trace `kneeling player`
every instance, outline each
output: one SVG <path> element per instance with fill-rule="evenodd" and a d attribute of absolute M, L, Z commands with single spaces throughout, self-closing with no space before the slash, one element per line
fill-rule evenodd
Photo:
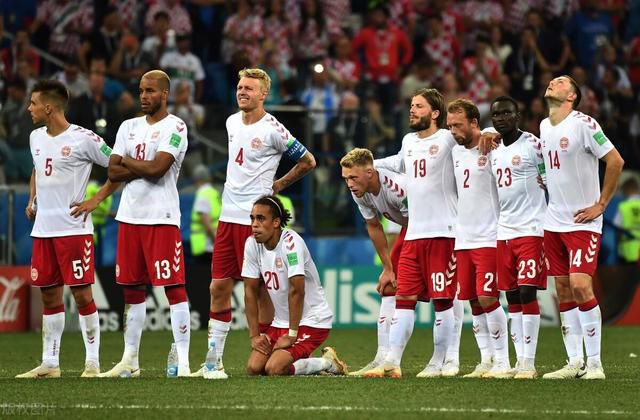
<path fill-rule="evenodd" d="M 347 372 L 346 365 L 338 359 L 334 349 L 328 346 L 323 349 L 321 358 L 309 358 L 313 351 L 325 341 L 331 329 L 333 316 L 324 295 L 317 270 L 304 241 L 296 232 L 285 228 L 290 216 L 276 196 L 264 196 L 256 201 L 251 212 L 252 235 L 245 243 L 242 276 L 245 283 L 245 308 L 251 341 L 252 350 L 247 365 L 247 374 L 252 375 L 307 375 L 323 372 L 342 375 Z M 259 334 L 258 309 L 258 294 L 261 277 L 264 282 L 275 309 L 274 320 L 265 333 Z"/>

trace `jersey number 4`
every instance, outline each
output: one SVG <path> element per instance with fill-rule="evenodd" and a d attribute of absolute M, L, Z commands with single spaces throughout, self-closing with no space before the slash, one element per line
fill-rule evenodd
<path fill-rule="evenodd" d="M 241 147 L 235 159 L 235 162 L 238 163 L 239 166 L 242 166 L 244 161 L 243 150 Z"/>

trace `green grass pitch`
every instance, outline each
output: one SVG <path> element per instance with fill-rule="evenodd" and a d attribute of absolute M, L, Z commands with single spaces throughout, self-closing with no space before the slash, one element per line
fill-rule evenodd
<path fill-rule="evenodd" d="M 369 379 L 334 377 L 317 377 L 249 378 L 243 373 L 250 345 L 245 331 L 232 332 L 228 338 L 225 354 L 225 367 L 231 378 L 225 381 L 207 381 L 201 378 L 165 379 L 165 363 L 171 340 L 171 332 L 145 332 L 142 337 L 141 358 L 142 377 L 138 379 L 79 379 L 85 357 L 80 332 L 63 335 L 61 358 L 62 378 L 50 380 L 17 380 L 12 377 L 37 365 L 41 351 L 41 338 L 39 333 L 0 334 L 0 418 L 36 415 L 77 418 L 179 418 L 313 418 L 461 418 L 640 418 L 640 357 L 640 328 L 606 327 L 603 339 L 603 362 L 607 376 L 606 381 L 555 381 L 473 380 L 458 378 L 428 380 L 415 378 L 432 352 L 431 330 L 416 329 L 404 355 L 402 379 Z M 356 370 L 371 359 L 375 353 L 376 330 L 334 330 L 326 343 L 336 347 L 341 358 Z M 564 351 L 558 327 L 541 330 L 537 363 L 539 374 L 558 368 L 564 363 Z M 101 362 L 104 371 L 120 358 L 123 344 L 121 333 L 102 333 Z M 479 357 L 471 329 L 464 328 L 461 347 L 461 373 L 471 372 Z M 198 368 L 205 354 L 205 331 L 195 331 L 191 340 L 191 367 Z"/>

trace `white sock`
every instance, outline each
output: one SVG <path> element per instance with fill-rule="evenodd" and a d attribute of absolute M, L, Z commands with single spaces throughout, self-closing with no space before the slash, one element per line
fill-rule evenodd
<path fill-rule="evenodd" d="M 395 311 L 395 296 L 382 296 L 377 327 L 378 346 L 376 355 L 374 361 L 379 363 L 383 362 L 385 357 L 389 350 L 389 335 L 391 320 Z"/>
<path fill-rule="evenodd" d="M 453 307 L 439 312 L 435 312 L 435 319 L 433 329 L 433 338 L 434 348 L 432 357 L 429 363 L 437 366 L 441 366 L 443 365 L 449 342 L 455 326 L 454 311 Z"/>
<path fill-rule="evenodd" d="M 79 323 L 85 347 L 86 355 L 85 361 L 93 361 L 99 365 L 100 332 L 99 316 L 97 311 L 87 315 L 79 315 Z"/>
<path fill-rule="evenodd" d="M 474 335 L 481 355 L 481 363 L 486 363 L 490 365 L 493 354 L 493 348 L 489 339 L 489 330 L 488 328 L 486 314 L 484 313 L 478 315 L 473 315 L 472 319 Z"/>
<path fill-rule="evenodd" d="M 508 315 L 510 327 L 510 334 L 514 347 L 517 359 L 517 360 L 521 360 L 524 356 L 523 328 L 523 314 L 520 310 L 519 312 L 509 312 Z"/>
<path fill-rule="evenodd" d="M 139 350 L 143 326 L 144 326 L 146 315 L 146 302 L 136 304 L 125 304 L 124 319 L 125 317 L 124 338 L 125 347 L 124 349 L 123 360 L 125 359 L 129 360 L 132 369 L 135 370 L 139 369 Z"/>
<path fill-rule="evenodd" d="M 522 316 L 523 332 L 523 342 L 525 363 L 532 367 L 535 365 L 535 360 L 538 337 L 540 321 L 540 314 L 525 314 Z"/>
<path fill-rule="evenodd" d="M 495 359 L 501 362 L 509 362 L 509 352 L 507 326 L 507 318 L 504 311 L 501 306 L 500 306 L 487 314 L 487 325 L 489 329 L 489 332 L 494 350 Z"/>
<path fill-rule="evenodd" d="M 451 331 L 451 335 L 449 339 L 449 344 L 446 352 L 445 361 L 452 361 L 456 364 L 459 364 L 459 352 L 461 335 L 463 323 L 464 311 L 464 303 L 456 298 L 453 301 L 454 325 Z"/>
<path fill-rule="evenodd" d="M 598 305 L 587 311 L 579 311 L 579 317 L 583 332 L 585 348 L 586 350 L 587 361 L 593 361 L 600 362 L 601 346 L 601 336 L 602 326 L 601 311 L 599 305 Z"/>
<path fill-rule="evenodd" d="M 178 356 L 179 365 L 184 366 L 189 366 L 189 355 L 190 333 L 190 313 L 188 303 L 185 301 L 170 306 L 171 325 L 173 334 L 174 341 L 176 345 Z"/>
<path fill-rule="evenodd" d="M 564 343 L 570 363 L 582 363 L 584 360 L 583 346 L 582 344 L 583 334 L 580 319 L 579 310 L 577 307 L 569 310 L 560 312 L 561 323 Z"/>
<path fill-rule="evenodd" d="M 415 310 L 411 309 L 395 309 L 394 315 L 391 322 L 389 337 L 389 351 L 385 359 L 386 362 L 394 366 L 400 366 L 401 361 L 404 350 L 412 334 L 415 320 Z"/>
<path fill-rule="evenodd" d="M 231 326 L 231 322 L 227 322 L 211 319 L 210 319 L 208 324 L 209 336 L 209 341 L 213 341 L 215 343 L 217 356 L 217 361 L 218 367 L 222 362 L 224 352 L 224 348 L 227 336 Z"/>
<path fill-rule="evenodd" d="M 64 329 L 65 321 L 65 312 L 60 312 L 55 314 L 45 315 L 43 313 L 43 330 L 42 328 L 43 341 L 42 364 L 47 367 L 55 368 L 59 366 L 59 354 L 62 334 Z"/>
<path fill-rule="evenodd" d="M 331 367 L 331 361 L 327 359 L 323 358 L 305 358 L 297 360 L 293 363 L 294 369 L 294 375 L 309 375 L 321 372 Z"/>

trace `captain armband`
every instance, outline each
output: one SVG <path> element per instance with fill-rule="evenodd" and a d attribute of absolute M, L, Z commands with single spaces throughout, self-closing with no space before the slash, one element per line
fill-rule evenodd
<path fill-rule="evenodd" d="M 307 151 L 306 147 L 295 138 L 291 138 L 287 144 L 287 149 L 283 154 L 293 161 L 297 162 Z"/>

